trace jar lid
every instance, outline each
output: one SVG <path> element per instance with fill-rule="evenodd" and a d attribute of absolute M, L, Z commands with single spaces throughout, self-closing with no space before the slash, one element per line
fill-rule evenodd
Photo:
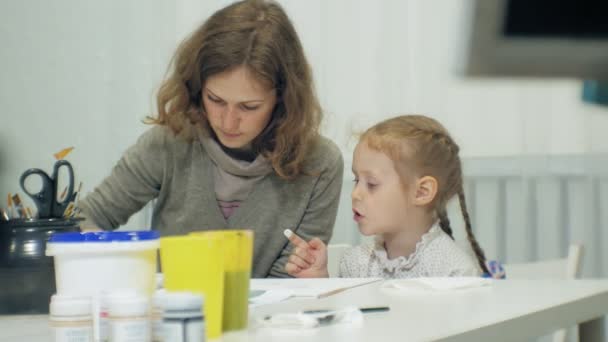
<path fill-rule="evenodd" d="M 158 240 L 160 236 L 158 231 L 114 231 L 112 232 L 72 232 L 52 234 L 48 241 L 52 243 L 100 243 L 123 242 L 143 241 Z"/>
<path fill-rule="evenodd" d="M 62 295 L 56 294 L 51 296 L 50 307 L 50 316 L 86 316 L 91 315 L 91 301 L 90 297 L 80 296 Z"/>
<path fill-rule="evenodd" d="M 190 292 L 182 291 L 165 291 L 161 296 L 159 301 L 165 311 L 199 310 L 201 310 L 203 306 L 204 302 L 204 298 L 202 294 Z"/>

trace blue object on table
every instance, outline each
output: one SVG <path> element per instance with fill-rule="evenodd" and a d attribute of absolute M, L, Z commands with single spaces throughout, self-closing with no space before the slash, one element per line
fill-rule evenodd
<path fill-rule="evenodd" d="M 72 166 L 67 160 L 59 160 L 54 165 L 52 176 L 50 176 L 41 169 L 33 168 L 26 171 L 21 175 L 20 182 L 21 187 L 26 194 L 31 197 L 36 205 L 38 212 L 38 218 L 61 218 L 69 204 L 73 201 L 76 194 L 74 192 L 74 175 Z M 57 200 L 58 189 L 59 171 L 61 167 L 66 167 L 68 174 L 68 182 L 66 195 L 62 201 Z M 38 175 L 42 181 L 42 187 L 40 191 L 36 193 L 32 193 L 27 190 L 25 186 L 26 179 L 32 175 Z"/>
<path fill-rule="evenodd" d="M 501 279 L 505 279 L 506 277 L 506 273 L 501 263 L 496 260 L 489 260 L 485 262 L 486 268 L 487 268 L 489 273 L 485 273 L 481 276 L 485 278 Z"/>
<path fill-rule="evenodd" d="M 582 96 L 584 101 L 587 102 L 603 105 L 608 105 L 608 81 L 596 81 L 586 80 L 583 85 L 583 94 Z"/>

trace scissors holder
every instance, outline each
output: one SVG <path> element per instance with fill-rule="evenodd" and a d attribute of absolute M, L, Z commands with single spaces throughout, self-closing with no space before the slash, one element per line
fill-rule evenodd
<path fill-rule="evenodd" d="M 52 219 L 18 219 L 0 222 L 0 314 L 41 314 L 48 313 L 50 296 L 55 293 L 55 282 L 53 258 L 45 255 L 47 239 L 55 232 L 63 232 L 80 231 L 79 220 L 75 219 Z"/>

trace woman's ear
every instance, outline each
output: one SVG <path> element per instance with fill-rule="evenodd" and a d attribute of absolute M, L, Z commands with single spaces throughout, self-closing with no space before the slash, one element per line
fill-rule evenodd
<path fill-rule="evenodd" d="M 430 204 L 435 198 L 437 194 L 438 188 L 438 182 L 434 177 L 430 176 L 424 176 L 417 180 L 416 185 L 416 190 L 413 204 L 420 206 L 425 206 Z"/>

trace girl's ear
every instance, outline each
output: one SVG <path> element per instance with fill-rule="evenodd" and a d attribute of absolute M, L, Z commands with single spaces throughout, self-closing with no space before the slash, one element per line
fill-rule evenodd
<path fill-rule="evenodd" d="M 418 206 L 425 206 L 430 204 L 435 198 L 437 194 L 438 188 L 438 182 L 434 177 L 430 176 L 424 176 L 417 180 L 415 189 L 416 189 L 414 200 L 414 204 Z"/>

